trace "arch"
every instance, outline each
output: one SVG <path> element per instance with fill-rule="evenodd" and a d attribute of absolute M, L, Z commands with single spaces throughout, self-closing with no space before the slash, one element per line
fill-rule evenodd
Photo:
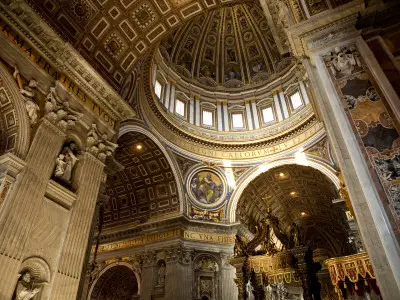
<path fill-rule="evenodd" d="M 184 199 L 184 195 L 183 180 L 180 176 L 179 172 L 177 170 L 179 169 L 175 162 L 171 157 L 165 147 L 152 132 L 140 126 L 132 124 L 125 124 L 127 125 L 122 125 L 118 133 L 118 139 L 125 134 L 131 132 L 135 132 L 140 133 L 145 135 L 155 143 L 159 148 L 162 152 L 166 158 L 168 163 L 171 167 L 177 186 L 179 202 L 179 212 L 183 215 L 185 202 Z"/>
<path fill-rule="evenodd" d="M 3 154 L 7 152 L 11 152 L 20 158 L 24 159 L 29 149 L 31 127 L 30 126 L 30 122 L 26 110 L 24 100 L 15 81 L 7 69 L 5 65 L 0 62 L 0 128 L 1 132 L 0 149 L 0 154 Z"/>
<path fill-rule="evenodd" d="M 88 295 L 87 300 L 91 299 L 94 288 L 99 281 L 100 278 L 109 270 L 115 267 L 118 267 L 123 266 L 129 268 L 135 275 L 137 281 L 138 289 L 138 295 L 140 295 L 141 291 L 141 279 L 140 275 L 137 270 L 135 270 L 133 266 L 130 263 L 126 262 L 116 262 L 109 265 L 108 265 L 101 270 L 98 276 L 93 282 L 90 287 Z"/>
<path fill-rule="evenodd" d="M 242 194 L 245 189 L 255 178 L 273 168 L 285 165 L 293 164 L 294 165 L 301 165 L 296 157 L 292 156 L 287 158 L 280 159 L 273 161 L 268 161 L 262 164 L 256 168 L 247 176 L 242 181 L 237 183 L 237 187 L 233 193 L 227 209 L 228 220 L 232 223 L 236 222 L 236 213 L 237 205 Z M 319 171 L 328 177 L 332 181 L 335 186 L 338 191 L 340 187 L 339 177 L 337 177 L 336 172 L 332 167 L 328 165 L 310 157 L 304 154 L 306 157 L 306 165 L 315 169 Z"/>

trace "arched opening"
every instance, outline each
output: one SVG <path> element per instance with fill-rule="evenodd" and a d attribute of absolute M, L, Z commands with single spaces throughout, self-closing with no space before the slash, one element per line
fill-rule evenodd
<path fill-rule="evenodd" d="M 344 211 L 340 206 L 336 205 L 331 201 L 339 198 L 337 188 L 330 179 L 319 171 L 310 167 L 298 165 L 286 165 L 273 168 L 253 179 L 244 190 L 239 199 L 236 212 L 236 219 L 248 230 L 254 234 L 254 228 L 267 215 L 268 209 L 279 221 L 280 229 L 284 232 L 289 232 L 291 225 L 295 222 L 300 228 L 300 238 L 303 244 L 309 246 L 313 249 L 320 249 L 329 256 L 336 256 L 348 254 L 347 243 L 347 224 Z"/>
<path fill-rule="evenodd" d="M 99 278 L 95 284 L 89 299 L 94 300 L 126 300 L 139 299 L 138 292 L 138 285 L 137 278 L 135 274 L 128 266 L 122 265 L 118 265 L 110 268 L 105 271 Z"/>
<path fill-rule="evenodd" d="M 334 289 L 330 281 L 328 270 L 324 262 L 328 258 L 350 255 L 355 253 L 357 249 L 349 237 L 354 233 L 346 216 L 347 209 L 334 182 L 322 172 L 312 167 L 293 164 L 287 164 L 271 168 L 253 179 L 244 189 L 238 200 L 236 212 L 236 220 L 240 222 L 235 250 L 235 263 L 245 256 L 252 260 L 263 259 L 263 271 L 254 267 L 246 285 L 247 290 L 257 290 L 261 286 L 265 288 L 266 295 L 272 295 L 278 293 L 298 297 L 305 293 L 310 293 L 326 298 L 334 297 Z M 295 251 L 303 251 L 305 261 L 307 266 L 308 278 L 310 285 L 306 289 L 294 279 L 281 279 L 275 276 L 285 268 L 299 262 L 296 257 L 291 263 Z M 269 279 L 261 279 L 262 285 L 254 279 L 257 274 Z"/>

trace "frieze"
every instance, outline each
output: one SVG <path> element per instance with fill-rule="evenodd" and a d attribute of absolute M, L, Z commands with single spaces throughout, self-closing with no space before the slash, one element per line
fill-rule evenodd
<path fill-rule="evenodd" d="M 19 48 L 24 55 L 53 78 L 63 85 L 71 94 L 75 95 L 86 108 L 99 117 L 109 126 L 114 129 L 115 125 L 115 119 L 109 115 L 106 111 L 94 102 L 94 100 L 75 84 L 70 78 L 54 66 L 54 64 L 49 62 L 27 42 L 3 20 L 0 17 L 0 30 L 3 35 L 17 47 Z"/>
<path fill-rule="evenodd" d="M 235 234 L 228 234 L 205 232 L 177 229 L 151 234 L 142 235 L 131 239 L 110 243 L 100 245 L 98 249 L 98 253 L 123 249 L 141 246 L 152 243 L 157 242 L 179 238 L 186 240 L 204 242 L 218 244 L 234 244 L 235 238 Z M 93 247 L 92 252 L 95 251 Z"/>

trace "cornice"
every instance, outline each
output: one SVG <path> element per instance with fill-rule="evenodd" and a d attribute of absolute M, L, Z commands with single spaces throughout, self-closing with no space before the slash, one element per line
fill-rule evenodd
<path fill-rule="evenodd" d="M 61 71 L 68 75 L 82 90 L 92 97 L 96 104 L 116 119 L 120 121 L 129 118 L 135 117 L 136 113 L 119 95 L 87 62 L 71 45 L 60 38 L 24 0 L 14 0 L 8 5 L 1 1 L 0 4 L 0 13 L 16 31 L 20 32 L 22 36 L 26 37 L 35 48 Z"/>
<path fill-rule="evenodd" d="M 320 36 L 322 39 L 334 32 L 341 30 L 346 27 L 354 28 L 358 13 L 364 8 L 364 1 L 360 0 L 355 0 L 334 9 L 330 9 L 314 16 L 307 20 L 290 27 L 287 31 L 289 40 L 294 54 L 298 57 L 306 55 L 308 56 L 309 47 L 308 42 L 316 36 Z"/>

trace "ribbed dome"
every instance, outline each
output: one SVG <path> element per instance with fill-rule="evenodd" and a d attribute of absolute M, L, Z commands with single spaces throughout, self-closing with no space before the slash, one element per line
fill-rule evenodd
<path fill-rule="evenodd" d="M 274 74 L 286 67 L 287 60 L 283 60 L 279 53 L 270 29 L 261 7 L 253 2 L 251 5 L 246 3 L 229 7 L 221 8 L 196 17 L 181 27 L 161 42 L 160 51 L 167 64 L 186 79 L 193 80 L 201 85 L 212 87 L 222 86 L 226 88 L 237 88 L 267 80 Z"/>

